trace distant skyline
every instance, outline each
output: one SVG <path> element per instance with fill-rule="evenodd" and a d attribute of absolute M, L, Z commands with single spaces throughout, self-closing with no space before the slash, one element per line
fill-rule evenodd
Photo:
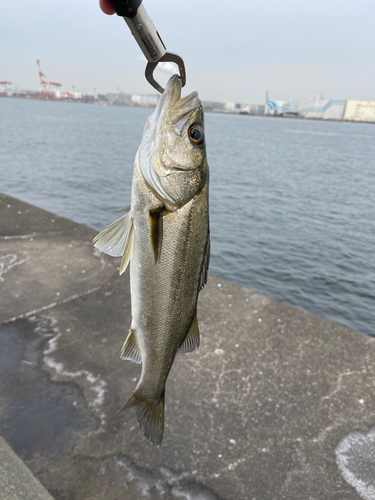
<path fill-rule="evenodd" d="M 320 92 L 325 98 L 375 100 L 375 31 L 373 25 L 375 17 L 375 2 L 371 0 L 359 0 L 355 2 L 332 0 L 328 2 L 321 0 L 302 2 L 296 0 L 252 2 L 240 0 L 233 4 L 233 12 L 227 11 L 228 2 L 209 0 L 197 3 L 169 0 L 144 0 L 144 4 L 168 49 L 181 55 L 185 62 L 187 73 L 186 93 L 197 90 L 203 100 L 224 101 L 263 104 L 267 89 L 272 100 L 296 99 L 305 108 L 309 98 Z M 107 16 L 101 11 L 97 2 L 75 2 L 68 0 L 57 4 L 41 0 L 32 3 L 21 0 L 16 4 L 3 1 L 0 6 L 0 80 L 9 80 L 19 89 L 37 90 L 39 86 L 36 59 L 40 59 L 43 72 L 51 79 L 62 83 L 62 91 L 75 91 L 103 93 L 120 91 L 132 94 L 147 94 L 155 91 L 144 79 L 144 63 L 141 52 L 124 21 L 117 16 Z M 169 74 L 158 71 L 155 76 L 164 84 Z"/>

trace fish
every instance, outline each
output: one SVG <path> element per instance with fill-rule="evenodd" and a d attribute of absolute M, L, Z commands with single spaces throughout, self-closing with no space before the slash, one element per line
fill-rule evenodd
<path fill-rule="evenodd" d="M 207 163 L 203 108 L 197 92 L 181 97 L 181 78 L 177 75 L 172 75 L 153 113 L 146 122 L 141 143 L 135 157 L 130 205 L 119 210 L 123 215 L 93 239 L 96 248 L 112 256 L 121 257 L 120 275 L 130 266 L 131 314 L 132 318 L 129 332 L 121 351 L 121 359 L 129 360 L 142 365 L 141 376 L 130 398 L 118 413 L 134 407 L 140 427 L 146 437 L 159 447 L 162 441 L 164 429 L 165 384 L 176 357 L 193 351 L 199 347 L 200 337 L 197 316 L 197 306 L 198 294 L 207 281 L 210 253 L 209 206 L 209 168 Z"/>

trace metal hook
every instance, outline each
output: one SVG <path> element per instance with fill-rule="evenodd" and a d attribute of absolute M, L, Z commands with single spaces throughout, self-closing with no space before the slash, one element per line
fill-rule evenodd
<path fill-rule="evenodd" d="M 160 84 L 157 83 L 153 76 L 154 71 L 159 62 L 172 62 L 177 64 L 182 82 L 182 87 L 184 87 L 186 83 L 186 75 L 184 62 L 180 56 L 174 53 L 166 52 L 158 61 L 154 62 L 148 62 L 145 71 L 145 75 L 147 80 L 158 92 L 163 93 L 164 91 Z"/>

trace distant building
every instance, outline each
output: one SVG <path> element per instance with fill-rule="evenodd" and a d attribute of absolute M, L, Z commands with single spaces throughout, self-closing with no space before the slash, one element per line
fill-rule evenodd
<path fill-rule="evenodd" d="M 323 99 L 321 95 L 318 94 L 317 96 L 310 99 L 308 109 L 306 116 L 308 118 L 330 119 L 339 120 L 343 118 L 344 114 L 346 101 L 344 100 L 331 100 Z"/>
<path fill-rule="evenodd" d="M 255 114 L 264 114 L 265 106 L 266 105 L 261 105 L 251 104 L 249 105 L 250 109 L 250 113 Z"/>
<path fill-rule="evenodd" d="M 348 100 L 346 103 L 345 112 L 343 118 L 344 120 L 359 121 L 366 121 L 375 122 L 375 101 L 360 101 Z"/>
<path fill-rule="evenodd" d="M 268 115 L 272 115 L 276 114 L 276 109 L 277 107 L 276 102 L 269 100 L 267 100 L 265 105 L 265 109 L 264 114 Z"/>
<path fill-rule="evenodd" d="M 225 103 L 221 102 L 209 101 L 204 101 L 203 104 L 204 109 L 208 111 L 223 111 L 225 108 Z"/>
<path fill-rule="evenodd" d="M 234 112 L 235 110 L 236 103 L 232 102 L 225 102 L 224 105 L 224 110 L 230 112 Z"/>
<path fill-rule="evenodd" d="M 131 95 L 129 94 L 125 94 L 121 92 L 117 92 L 119 93 L 107 93 L 106 96 L 107 99 L 110 103 L 118 105 L 130 105 L 131 101 Z"/>
<path fill-rule="evenodd" d="M 132 104 L 135 104 L 141 106 L 149 107 L 153 107 L 157 105 L 158 100 L 158 96 L 155 94 L 151 94 L 149 95 L 133 95 L 131 96 L 131 100 Z"/>
<path fill-rule="evenodd" d="M 97 100 L 100 102 L 107 102 L 108 100 L 106 95 L 102 94 L 98 94 L 97 96 Z"/>
<path fill-rule="evenodd" d="M 256 115 L 260 114 L 264 114 L 264 105 L 250 104 L 242 104 L 241 106 L 240 113 L 245 114 L 256 114 Z"/>
<path fill-rule="evenodd" d="M 299 103 L 293 99 L 289 99 L 288 101 L 283 100 L 279 100 L 275 101 L 268 100 L 264 108 L 264 114 L 271 115 L 279 116 L 290 115 L 299 115 Z"/>
<path fill-rule="evenodd" d="M 69 92 L 57 90 L 55 94 L 57 99 L 66 100 L 81 100 L 83 97 L 83 93 L 81 92 Z"/>
<path fill-rule="evenodd" d="M 292 115 L 297 116 L 299 113 L 299 103 L 296 101 L 292 99 L 289 99 L 289 100 L 285 102 L 283 110 L 283 115 Z"/>

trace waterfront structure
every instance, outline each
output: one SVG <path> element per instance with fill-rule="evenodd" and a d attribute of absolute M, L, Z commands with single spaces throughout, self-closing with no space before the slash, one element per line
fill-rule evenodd
<path fill-rule="evenodd" d="M 265 109 L 265 105 L 250 104 L 250 113 L 255 114 L 264 114 Z"/>
<path fill-rule="evenodd" d="M 232 102 L 225 102 L 224 105 L 224 110 L 228 112 L 235 112 L 236 108 L 236 103 Z"/>
<path fill-rule="evenodd" d="M 264 114 L 269 115 L 279 116 L 290 115 L 299 115 L 299 103 L 293 99 L 289 99 L 288 101 L 283 100 L 279 100 L 275 101 L 267 100 L 264 109 Z"/>
<path fill-rule="evenodd" d="M 205 111 L 224 111 L 225 107 L 225 103 L 223 102 L 208 101 L 205 101 L 204 100 L 203 105 Z"/>
<path fill-rule="evenodd" d="M 199 305 L 203 345 L 198 351 L 181 360 L 171 382 L 169 400 L 171 415 L 165 437 L 166 445 L 156 451 L 142 442 L 143 437 L 133 432 L 128 416 L 113 418 L 120 405 L 119 392 L 128 390 L 125 383 L 138 375 L 134 363 L 122 363 L 116 352 L 124 341 L 125 327 L 131 323 L 129 288 L 109 256 L 102 254 L 101 266 L 89 243 L 96 231 L 0 193 L 0 230 L 4 260 L 2 307 L 0 311 L 2 353 L 8 363 L 1 363 L 2 428 L 9 443 L 46 486 L 62 498 L 127 498 L 142 498 L 145 490 L 165 491 L 169 498 L 175 497 L 236 500 L 240 498 L 284 498 L 302 500 L 308 498 L 357 500 L 373 498 L 374 467 L 362 465 L 373 464 L 373 368 L 375 361 L 375 340 L 369 337 L 210 275 Z M 4 454 L 4 444 L 0 438 L 0 496 L 7 499 L 34 498 L 49 500 L 9 450 Z M 84 272 L 86 279 L 73 279 Z M 227 324 L 231 326 L 231 334 L 226 336 Z"/>
<path fill-rule="evenodd" d="M 319 93 L 318 95 L 310 99 L 308 109 L 306 116 L 308 118 L 328 119 L 335 120 L 339 120 L 343 119 L 345 108 L 346 101 L 342 100 L 324 99 Z"/>
<path fill-rule="evenodd" d="M 158 99 L 158 95 L 154 94 L 151 94 L 147 95 L 132 95 L 131 98 L 131 103 L 134 104 L 141 106 L 149 107 L 153 107 L 157 105 Z"/>
<path fill-rule="evenodd" d="M 131 97 L 133 97 L 129 94 L 125 94 L 121 92 L 116 92 L 118 93 L 107 93 L 106 96 L 107 101 L 108 101 L 113 104 L 122 105 L 130 105 L 131 103 Z"/>
<path fill-rule="evenodd" d="M 275 113 L 276 107 L 277 107 L 275 102 L 268 99 L 267 98 L 265 105 L 264 115 L 274 115 Z"/>
<path fill-rule="evenodd" d="M 9 95 L 7 87 L 7 85 L 11 85 L 13 83 L 5 80 L 2 81 L 0 81 L 0 96 L 4 96 L 5 97 Z"/>
<path fill-rule="evenodd" d="M 299 102 L 296 101 L 292 99 L 289 99 L 289 100 L 285 102 L 283 109 L 283 115 L 292 115 L 296 116 L 299 115 Z"/>
<path fill-rule="evenodd" d="M 56 97 L 56 99 L 65 100 L 81 100 L 84 98 L 84 94 L 82 92 L 78 92 L 74 91 L 75 92 L 70 92 L 56 91 L 55 95 Z"/>
<path fill-rule="evenodd" d="M 344 120 L 359 121 L 364 121 L 375 122 L 375 101 L 369 101 L 347 100 L 346 103 L 345 112 L 343 118 Z"/>
<path fill-rule="evenodd" d="M 37 60 L 38 73 L 39 79 L 39 98 L 47 100 L 50 99 L 56 99 L 57 88 L 63 85 L 55 81 L 51 81 L 47 82 L 45 79 L 46 75 L 42 72 L 40 62 L 41 61 Z"/>

